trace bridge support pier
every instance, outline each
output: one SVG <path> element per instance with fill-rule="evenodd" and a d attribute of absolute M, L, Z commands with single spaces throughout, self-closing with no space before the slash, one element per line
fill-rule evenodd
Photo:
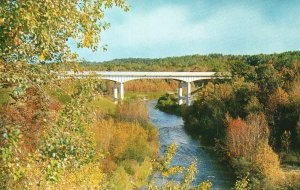
<path fill-rule="evenodd" d="M 191 86 L 190 82 L 186 82 L 180 81 L 178 87 L 178 105 L 182 105 L 183 101 L 183 99 L 185 99 L 186 105 L 189 106 L 191 105 Z M 187 95 L 183 96 L 183 89 L 181 88 L 185 87 L 186 89 L 186 94 Z"/>
<path fill-rule="evenodd" d="M 182 88 L 184 83 L 180 81 L 178 87 L 178 105 L 182 105 L 183 102 L 182 97 L 183 99 L 182 94 L 183 96 L 182 92 Z"/>
<path fill-rule="evenodd" d="M 191 86 L 190 82 L 187 82 L 186 85 L 187 89 L 186 96 L 186 105 L 189 106 L 191 105 Z"/>
<path fill-rule="evenodd" d="M 117 101 L 120 100 L 122 101 L 124 98 L 124 83 L 120 82 L 115 82 L 113 88 L 113 98 L 115 103 L 119 102 Z M 120 93 L 118 97 L 118 92 Z"/>
<path fill-rule="evenodd" d="M 123 82 L 119 83 L 120 85 L 119 84 L 120 92 L 120 100 L 122 101 L 124 98 L 124 83 Z"/>
<path fill-rule="evenodd" d="M 113 98 L 115 103 L 117 103 L 118 99 L 118 84 L 116 83 L 114 83 L 113 90 Z"/>

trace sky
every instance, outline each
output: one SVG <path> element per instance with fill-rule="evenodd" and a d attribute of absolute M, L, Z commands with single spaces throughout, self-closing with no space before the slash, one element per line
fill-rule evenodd
<path fill-rule="evenodd" d="M 110 28 L 102 33 L 102 39 L 101 43 L 107 45 L 107 51 L 99 50 L 95 52 L 84 48 L 79 50 L 74 43 L 70 42 L 71 49 L 79 54 L 79 57 L 88 61 L 104 61 L 123 58 L 157 58 L 197 54 L 203 55 L 212 53 L 231 54 L 244 54 L 277 53 L 287 51 L 300 50 L 300 0 L 187 0 L 128 0 L 127 2 L 130 6 L 130 11 L 126 13 L 120 9 L 116 8 L 106 11 L 106 20 L 112 24 Z"/>

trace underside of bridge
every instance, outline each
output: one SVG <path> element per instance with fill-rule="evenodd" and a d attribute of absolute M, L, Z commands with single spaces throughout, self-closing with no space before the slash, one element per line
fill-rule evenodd
<path fill-rule="evenodd" d="M 178 81 L 178 104 L 181 105 L 185 102 L 183 101 L 185 101 L 187 105 L 191 105 L 191 82 Z M 124 97 L 124 82 L 114 82 L 113 89 L 113 98 L 116 103 L 119 101 L 123 101 Z M 183 88 L 186 88 L 186 95 L 183 96 Z"/>

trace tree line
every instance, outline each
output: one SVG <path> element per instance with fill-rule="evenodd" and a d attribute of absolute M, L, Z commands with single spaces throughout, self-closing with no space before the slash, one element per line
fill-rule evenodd
<path fill-rule="evenodd" d="M 276 62 L 277 67 L 281 67 L 287 62 L 290 64 L 294 64 L 298 62 L 300 57 L 300 51 L 291 51 L 282 53 L 251 55 L 224 55 L 220 54 L 198 55 L 190 55 L 178 57 L 172 57 L 153 59 L 132 58 L 124 59 L 117 59 L 109 61 L 97 62 L 80 61 L 82 66 L 89 70 L 118 71 L 191 71 L 189 72 L 198 71 L 229 71 L 232 63 L 244 63 L 247 65 L 253 65 L 264 64 L 270 61 Z"/>
<path fill-rule="evenodd" d="M 299 112 L 300 100 L 299 96 L 300 92 L 300 66 L 299 51 L 276 54 L 264 55 L 237 56 L 227 63 L 227 71 L 231 72 L 232 78 L 224 80 L 215 80 L 200 82 L 204 85 L 194 94 L 195 100 L 190 108 L 184 106 L 180 109 L 176 108 L 177 97 L 173 95 L 165 95 L 158 100 L 158 108 L 172 112 L 176 111 L 183 116 L 186 129 L 198 137 L 204 144 L 215 147 L 214 149 L 226 163 L 228 161 L 233 168 L 237 176 L 247 176 L 250 181 L 251 187 L 255 189 L 260 188 L 276 188 L 280 187 L 295 189 L 299 188 L 299 183 L 297 182 L 300 178 L 299 174 L 283 172 L 281 165 L 285 165 L 300 166 L 300 123 Z"/>

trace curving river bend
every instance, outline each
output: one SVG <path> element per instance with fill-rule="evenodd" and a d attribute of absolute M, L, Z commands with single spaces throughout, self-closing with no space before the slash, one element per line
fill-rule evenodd
<path fill-rule="evenodd" d="M 209 180 L 213 183 L 213 189 L 230 189 L 233 183 L 233 178 L 232 180 L 231 174 L 227 169 L 218 162 L 216 158 L 209 154 L 200 144 L 198 140 L 194 139 L 186 133 L 183 127 L 183 122 L 182 118 L 177 116 L 168 114 L 155 109 L 156 101 L 149 101 L 148 106 L 150 120 L 159 130 L 160 145 L 161 145 L 160 151 L 161 155 L 171 143 L 176 143 L 178 148 L 176 154 L 173 159 L 172 164 L 177 165 L 186 166 L 190 165 L 193 160 L 197 158 L 198 173 L 196 179 L 196 184 L 202 181 Z"/>

